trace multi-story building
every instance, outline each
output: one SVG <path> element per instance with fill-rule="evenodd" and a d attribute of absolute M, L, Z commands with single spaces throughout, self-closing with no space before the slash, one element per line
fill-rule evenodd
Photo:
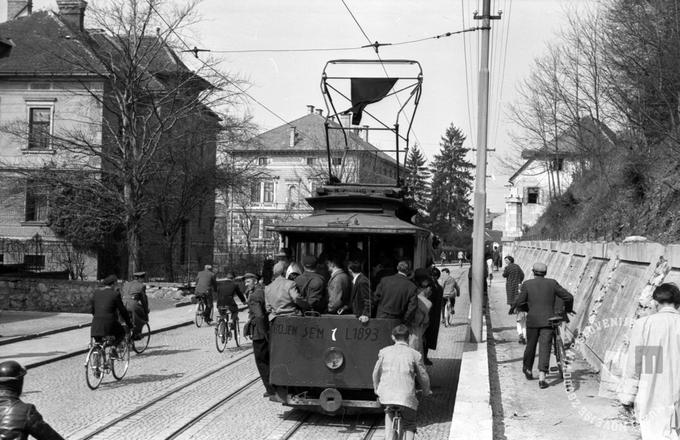
<path fill-rule="evenodd" d="M 0 58 L 0 177 L 0 264 L 24 264 L 26 268 L 39 271 L 59 271 L 71 269 L 73 264 L 79 265 L 79 275 L 89 278 L 115 273 L 125 276 L 127 267 L 124 243 L 112 243 L 119 251 L 96 255 L 79 252 L 53 232 L 47 222 L 50 209 L 45 189 L 38 186 L 28 176 L 50 164 L 61 164 L 60 171 L 84 171 L 100 176 L 105 150 L 114 143 L 107 141 L 107 133 L 119 126 L 119 118 L 106 103 L 113 84 L 99 63 L 107 45 L 118 44 L 112 36 L 100 31 L 87 31 L 83 26 L 87 2 L 80 0 L 57 0 L 59 11 L 30 13 L 30 2 L 10 1 L 9 21 L 0 24 L 0 37 L 7 37 L 14 44 L 8 57 Z M 212 261 L 212 220 L 214 216 L 214 200 L 209 200 L 196 209 L 184 225 L 174 252 L 176 259 L 195 265 Z M 158 89 L 174 81 L 173 76 L 191 74 L 169 47 L 165 49 L 146 66 L 146 71 Z M 140 253 L 144 263 L 141 269 L 162 266 L 165 250 L 157 227 L 149 224 L 143 226 L 147 235 Z M 67 148 L 58 148 L 54 145 L 66 136 L 78 136 L 78 140 L 92 146 L 93 151 L 103 151 L 89 156 L 75 154 Z M 206 164 L 215 163 L 216 134 L 202 148 L 201 156 Z M 193 81 L 194 93 L 200 93 L 201 82 Z M 189 247 L 188 240 L 206 245 Z M 213 114 L 211 124 L 216 125 L 217 118 Z"/>
<path fill-rule="evenodd" d="M 279 245 L 278 236 L 267 228 L 279 222 L 308 215 L 313 212 L 304 199 L 313 195 L 317 186 L 326 183 L 329 173 L 329 155 L 326 146 L 323 111 L 310 105 L 307 114 L 295 120 L 258 135 L 249 146 L 234 149 L 231 153 L 231 159 L 257 167 L 259 178 L 253 180 L 244 191 L 239 193 L 219 194 L 217 202 L 215 233 L 215 261 L 223 265 L 235 265 L 244 256 L 275 254 Z M 364 126 L 347 129 L 347 146 L 341 130 L 330 130 L 330 172 L 342 182 L 381 183 L 396 183 L 397 174 L 394 158 L 368 142 L 368 128 Z M 337 124 L 330 122 L 332 127 L 338 128 Z"/>

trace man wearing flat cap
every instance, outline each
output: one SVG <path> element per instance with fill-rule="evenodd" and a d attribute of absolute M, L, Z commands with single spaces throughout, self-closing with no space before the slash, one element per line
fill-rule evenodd
<path fill-rule="evenodd" d="M 94 293 L 91 302 L 91 312 L 93 316 L 91 327 L 91 337 L 100 342 L 103 337 L 111 336 L 115 336 L 115 346 L 118 346 L 123 340 L 125 335 L 125 331 L 119 321 L 119 315 L 124 320 L 128 328 L 132 328 L 132 323 L 121 297 L 121 294 L 114 287 L 118 278 L 114 275 L 109 275 L 102 281 L 101 285 Z"/>
<path fill-rule="evenodd" d="M 133 323 L 133 338 L 138 338 L 143 326 L 148 322 L 149 308 L 145 285 L 143 282 L 146 272 L 135 272 L 133 280 L 125 282 L 122 287 L 121 293 L 124 304 L 129 313 Z"/>
<path fill-rule="evenodd" d="M 315 311 L 321 314 L 326 312 L 328 305 L 328 297 L 326 289 L 326 283 L 324 277 L 320 274 L 316 272 L 317 260 L 313 255 L 307 255 L 302 258 L 302 263 L 305 271 L 295 279 L 295 283 L 302 298 L 306 300 L 309 305 L 311 310 Z"/>
<path fill-rule="evenodd" d="M 543 262 L 538 262 L 533 265 L 532 271 L 535 278 L 525 281 L 522 285 L 514 306 L 516 310 L 527 311 L 526 325 L 527 343 L 523 359 L 523 372 L 528 380 L 533 379 L 532 373 L 537 343 L 539 350 L 539 387 L 545 389 L 548 385 L 545 379 L 548 371 L 551 351 L 551 344 L 554 332 L 548 319 L 556 315 L 555 307 L 557 298 L 563 300 L 565 312 L 572 312 L 573 306 L 573 296 L 554 279 L 546 278 L 547 266 Z"/>
<path fill-rule="evenodd" d="M 195 294 L 198 296 L 202 296 L 205 298 L 206 306 L 204 312 L 204 320 L 209 325 L 212 321 L 213 293 L 217 290 L 217 284 L 215 274 L 213 273 L 211 265 L 205 265 L 203 270 L 198 272 L 195 287 Z"/>

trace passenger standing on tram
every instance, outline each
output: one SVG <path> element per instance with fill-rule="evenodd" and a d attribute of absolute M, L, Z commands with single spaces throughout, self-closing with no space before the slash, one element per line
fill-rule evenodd
<path fill-rule="evenodd" d="M 265 302 L 265 294 L 263 286 L 257 283 L 257 277 L 251 273 L 245 273 L 244 278 L 248 299 L 250 333 L 253 347 L 253 352 L 257 368 L 266 391 L 263 397 L 268 397 L 274 395 L 274 390 L 269 381 L 269 371 L 270 367 L 269 352 L 269 322 Z"/>
<path fill-rule="evenodd" d="M 443 302 L 443 287 L 438 283 L 441 273 L 434 265 L 429 272 L 432 282 L 432 292 L 429 300 L 431 301 L 432 305 L 429 312 L 429 324 L 424 335 L 424 361 L 425 365 L 432 365 L 432 363 L 428 356 L 428 350 L 436 350 L 437 346 L 438 335 L 440 327 L 439 317 L 441 313 Z"/>
<path fill-rule="evenodd" d="M 330 277 L 327 285 L 328 297 L 328 313 L 337 314 L 350 313 L 350 299 L 352 282 L 349 276 L 341 266 L 340 259 L 336 256 L 330 256 L 327 262 L 327 266 L 330 273 Z"/>
<path fill-rule="evenodd" d="M 310 310 L 314 311 L 320 314 L 326 312 L 328 303 L 328 299 L 325 280 L 317 271 L 317 259 L 312 255 L 307 255 L 302 258 L 302 263 L 305 271 L 295 279 L 295 283 L 302 298 L 308 303 Z"/>
<path fill-rule="evenodd" d="M 371 315 L 372 307 L 370 287 L 368 278 L 361 273 L 361 263 L 358 261 L 351 261 L 347 267 L 352 278 L 351 303 L 351 310 L 362 323 L 367 323 Z"/>
<path fill-rule="evenodd" d="M 274 279 L 270 284 L 265 287 L 265 298 L 267 310 L 269 314 L 269 321 L 273 320 L 276 316 L 287 315 L 298 315 L 307 310 L 309 306 L 299 293 L 294 281 L 289 280 L 285 278 L 285 274 L 287 267 L 284 261 L 279 261 L 274 265 L 273 272 Z"/>
<path fill-rule="evenodd" d="M 376 318 L 399 319 L 404 325 L 410 325 L 414 317 L 418 303 L 416 285 L 408 279 L 410 269 L 410 265 L 409 261 L 400 261 L 397 266 L 397 274 L 384 277 L 379 283 L 375 293 L 375 300 L 377 304 Z"/>
<path fill-rule="evenodd" d="M 149 313 L 148 298 L 146 294 L 146 287 L 143 280 L 146 275 L 146 272 L 136 272 L 132 281 L 125 282 L 122 287 L 121 292 L 122 299 L 128 312 L 133 324 L 133 338 L 138 339 L 143 326 L 148 322 Z"/>

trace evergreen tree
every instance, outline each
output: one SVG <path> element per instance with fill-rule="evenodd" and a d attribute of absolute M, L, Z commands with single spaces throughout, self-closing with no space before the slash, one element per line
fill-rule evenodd
<path fill-rule="evenodd" d="M 438 155 L 435 155 L 431 170 L 433 176 L 431 188 L 431 199 L 428 208 L 430 229 L 447 242 L 460 231 L 470 229 L 472 220 L 472 209 L 470 201 L 473 179 L 472 170 L 475 166 L 464 158 L 469 149 L 462 147 L 466 138 L 460 129 L 451 124 L 442 138 L 440 143 L 441 149 Z"/>
<path fill-rule="evenodd" d="M 431 175 L 426 159 L 416 144 L 408 155 L 405 166 L 406 197 L 418 212 L 416 219 L 416 224 L 422 224 L 427 217 L 427 210 L 430 199 L 430 186 L 429 182 Z"/>

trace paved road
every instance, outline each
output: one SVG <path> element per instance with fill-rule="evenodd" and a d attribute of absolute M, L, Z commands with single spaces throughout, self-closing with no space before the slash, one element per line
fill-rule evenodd
<path fill-rule="evenodd" d="M 213 327 L 196 328 L 192 325 L 153 335 L 149 348 L 143 355 L 132 354 L 130 368 L 125 378 L 119 382 L 108 375 L 98 390 L 92 391 L 85 385 L 84 354 L 30 369 L 25 381 L 25 400 L 36 405 L 50 424 L 67 438 L 80 439 L 93 430 L 139 407 L 145 403 L 189 382 L 203 373 L 217 368 L 241 356 L 245 358 L 217 372 L 209 381 L 209 385 L 191 386 L 151 410 L 146 410 L 125 423 L 124 427 L 101 435 L 96 438 L 137 439 L 163 439 L 183 425 L 192 415 L 212 405 L 236 389 L 241 383 L 258 377 L 252 356 L 248 353 L 249 343 L 238 349 L 230 349 L 221 354 L 215 350 Z M 300 413 L 262 398 L 263 387 L 257 379 L 254 384 L 178 438 L 223 438 L 229 433 L 243 440 L 273 438 L 295 422 Z M 462 295 L 457 305 L 454 327 L 441 328 L 438 350 L 430 355 L 435 365 L 428 368 L 433 384 L 434 395 L 422 402 L 418 419 L 420 439 L 442 440 L 448 437 L 467 324 L 467 299 Z M 305 427 L 303 432 L 310 438 L 341 440 L 357 438 L 365 429 L 366 417 L 349 417 L 321 418 L 315 423 Z M 24 359 L 68 351 L 45 338 L 31 341 L 32 348 L 24 350 Z M 87 344 L 89 328 L 60 334 L 62 345 L 83 347 Z M 6 345 L 2 349 L 13 350 L 21 360 L 21 347 L 27 347 L 28 340 L 20 346 Z M 373 439 L 383 438 L 381 430 Z M 245 312 L 241 312 L 241 322 L 245 321 Z M 188 316 L 191 308 L 185 307 Z"/>

